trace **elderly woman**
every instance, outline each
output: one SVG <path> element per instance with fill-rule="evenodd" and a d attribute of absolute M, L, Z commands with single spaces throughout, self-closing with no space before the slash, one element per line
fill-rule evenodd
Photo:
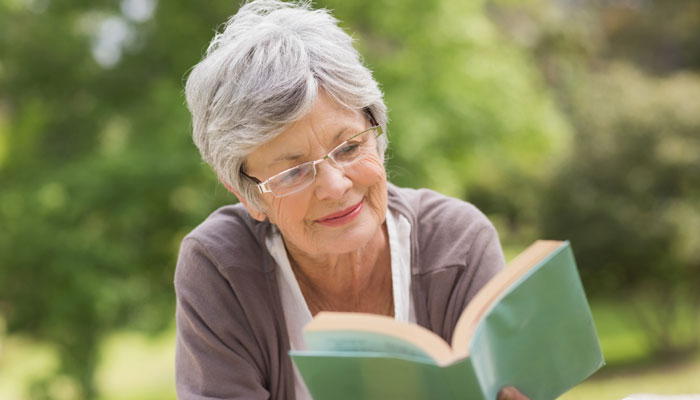
<path fill-rule="evenodd" d="M 293 4 L 267 0 L 244 4 L 213 39 L 203 60 L 193 68 L 186 85 L 187 103 L 192 114 L 194 140 L 205 161 L 213 168 L 222 184 L 238 198 L 241 204 L 219 208 L 183 240 L 175 276 L 177 303 L 176 380 L 178 397 L 188 399 L 305 399 L 310 397 L 287 352 L 304 347 L 302 328 L 316 313 L 326 310 L 376 313 L 419 324 L 449 340 L 459 314 L 478 290 L 505 264 L 496 231 L 483 214 L 470 204 L 427 190 L 400 189 L 387 182 L 383 156 L 387 145 L 387 110 L 377 84 L 353 47 L 351 38 L 336 25 L 336 21 L 326 10 L 313 10 L 305 3 Z"/>

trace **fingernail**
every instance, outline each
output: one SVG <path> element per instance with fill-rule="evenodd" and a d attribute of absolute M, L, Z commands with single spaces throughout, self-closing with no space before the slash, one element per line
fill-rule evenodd
<path fill-rule="evenodd" d="M 506 400 L 511 399 L 514 394 L 513 389 L 513 388 L 509 386 L 510 387 L 505 387 L 501 389 L 500 394 L 499 392 L 498 400 Z"/>

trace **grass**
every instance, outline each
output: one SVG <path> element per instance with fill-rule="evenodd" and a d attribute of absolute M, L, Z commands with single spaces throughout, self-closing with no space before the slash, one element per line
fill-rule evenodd
<path fill-rule="evenodd" d="M 172 330 L 165 334 L 154 338 L 147 338 L 140 334 L 131 332 L 120 333 L 109 338 L 103 346 L 104 361 L 97 372 L 97 383 L 102 395 L 101 400 L 146 400 L 175 399 L 174 382 L 174 334 Z"/>
<path fill-rule="evenodd" d="M 160 400 L 175 399 L 174 382 L 174 332 L 171 330 L 161 335 L 151 338 L 135 332 L 123 332 L 112 335 L 101 345 L 100 352 L 102 360 L 96 374 L 97 385 L 101 393 L 100 400 Z M 54 370 L 58 364 L 56 354 L 50 347 L 19 337 L 11 336 L 0 339 L 0 400 L 16 400 L 29 399 L 29 385 L 32 380 L 43 377 Z M 51 397 L 57 400 L 75 399 L 76 388 L 73 382 L 67 379 L 59 379 L 50 386 Z"/>
<path fill-rule="evenodd" d="M 57 363 L 55 352 L 49 346 L 33 342 L 20 337 L 13 336 L 9 337 L 0 337 L 0 399 L 27 399 L 28 382 L 41 377 L 49 371 L 55 370 Z"/>
<path fill-rule="evenodd" d="M 658 361 L 649 358 L 650 348 L 643 332 L 630 316 L 632 312 L 630 304 L 620 303 L 590 302 L 603 352 L 607 365 L 587 380 L 560 397 L 561 400 L 595 399 L 600 400 L 619 400 L 631 394 L 640 393 L 648 393 L 664 395 L 696 393 L 700 394 L 700 355 L 696 354 L 667 361 Z"/>
<path fill-rule="evenodd" d="M 631 394 L 648 393 L 661 395 L 688 394 L 700 394 L 700 357 L 695 357 L 691 359 L 662 363 L 653 363 L 625 368 L 616 368 L 611 372 L 606 371 L 605 367 L 595 375 L 562 396 L 559 400 L 587 400 L 591 399 L 602 400 L 619 400 Z"/>
<path fill-rule="evenodd" d="M 594 399 L 599 400 L 619 400 L 634 393 L 679 394 L 700 393 L 700 355 L 663 363 L 650 360 L 648 356 L 649 350 L 642 332 L 632 321 L 624 317 L 630 313 L 627 305 L 597 302 L 591 304 L 607 365 L 596 374 L 561 397 L 562 400 Z M 109 337 L 100 348 L 102 361 L 96 373 L 96 379 L 101 395 L 100 400 L 162 400 L 175 399 L 173 366 L 174 362 L 174 333 L 172 329 L 159 336 L 150 338 L 135 332 L 120 332 Z M 29 399 L 28 384 L 32 379 L 39 378 L 55 370 L 57 363 L 55 352 L 48 346 L 36 343 L 20 337 L 0 337 L 0 399 L 15 400 Z M 75 387 L 69 379 L 59 379 L 51 387 L 51 395 L 57 400 L 75 398 Z"/>

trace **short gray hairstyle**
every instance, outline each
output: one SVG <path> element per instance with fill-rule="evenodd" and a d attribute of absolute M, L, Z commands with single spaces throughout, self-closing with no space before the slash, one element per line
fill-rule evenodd
<path fill-rule="evenodd" d="M 216 33 L 203 58 L 192 70 L 187 80 L 185 89 L 188 108 L 192 114 L 193 138 L 203 158 L 213 169 L 223 183 L 233 188 L 250 204 L 259 210 L 263 210 L 257 189 L 242 173 L 246 158 L 254 149 L 282 133 L 287 126 L 308 114 L 320 88 L 338 104 L 349 109 L 367 112 L 386 132 L 387 112 L 382 93 L 370 70 L 364 66 L 361 57 L 353 46 L 353 39 L 337 25 L 338 21 L 325 9 L 313 10 L 309 1 L 284 2 L 277 0 L 257 0 L 242 5 L 236 14 L 225 23 L 222 31 Z M 385 135 L 381 135 L 378 144 L 379 154 L 383 157 L 388 143 Z"/>

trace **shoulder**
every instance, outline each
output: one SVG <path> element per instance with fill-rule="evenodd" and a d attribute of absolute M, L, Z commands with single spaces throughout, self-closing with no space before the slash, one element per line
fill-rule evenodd
<path fill-rule="evenodd" d="M 239 325 L 252 324 L 251 331 L 259 330 L 274 332 L 267 322 L 261 320 L 261 316 L 274 315 L 279 307 L 279 299 L 275 296 L 274 265 L 264 243 L 264 235 L 265 224 L 254 220 L 241 205 L 223 207 L 217 210 L 185 237 L 182 241 L 175 270 L 174 285 L 180 313 L 211 325 L 215 319 L 221 331 L 231 331 L 232 322 Z"/>
<path fill-rule="evenodd" d="M 405 189 L 391 185 L 389 189 L 390 206 L 406 216 L 411 224 L 412 234 L 412 245 L 418 250 L 414 262 L 414 273 L 427 273 L 452 266 L 465 265 L 480 258 L 486 247 L 495 247 L 500 249 L 497 232 L 493 225 L 485 215 L 471 203 L 444 195 L 429 189 Z"/>
<path fill-rule="evenodd" d="M 401 188 L 391 185 L 389 191 L 390 203 L 410 219 L 414 227 L 419 230 L 420 237 L 431 237 L 436 235 L 441 237 L 452 238 L 465 236 L 477 236 L 482 230 L 495 231 L 493 225 L 483 213 L 474 205 L 466 201 L 447 196 L 429 189 L 413 189 Z"/>
<path fill-rule="evenodd" d="M 258 222 L 251 217 L 242 205 L 233 205 L 219 208 L 181 240 L 174 280 L 177 295 L 190 291 L 201 293 L 213 292 L 213 282 L 220 282 L 219 290 L 232 290 L 240 287 L 257 286 L 266 281 L 265 277 L 273 271 L 274 265 L 266 260 L 267 254 L 264 243 L 265 233 L 271 224 Z"/>
<path fill-rule="evenodd" d="M 241 204 L 220 207 L 210 215 L 184 238 L 181 245 L 181 256 L 186 252 L 199 252 L 214 264 L 221 268 L 235 266 L 240 267 L 253 266 L 257 269 L 262 267 L 258 261 L 264 250 L 264 240 L 269 224 L 259 222 L 253 219 Z"/>

